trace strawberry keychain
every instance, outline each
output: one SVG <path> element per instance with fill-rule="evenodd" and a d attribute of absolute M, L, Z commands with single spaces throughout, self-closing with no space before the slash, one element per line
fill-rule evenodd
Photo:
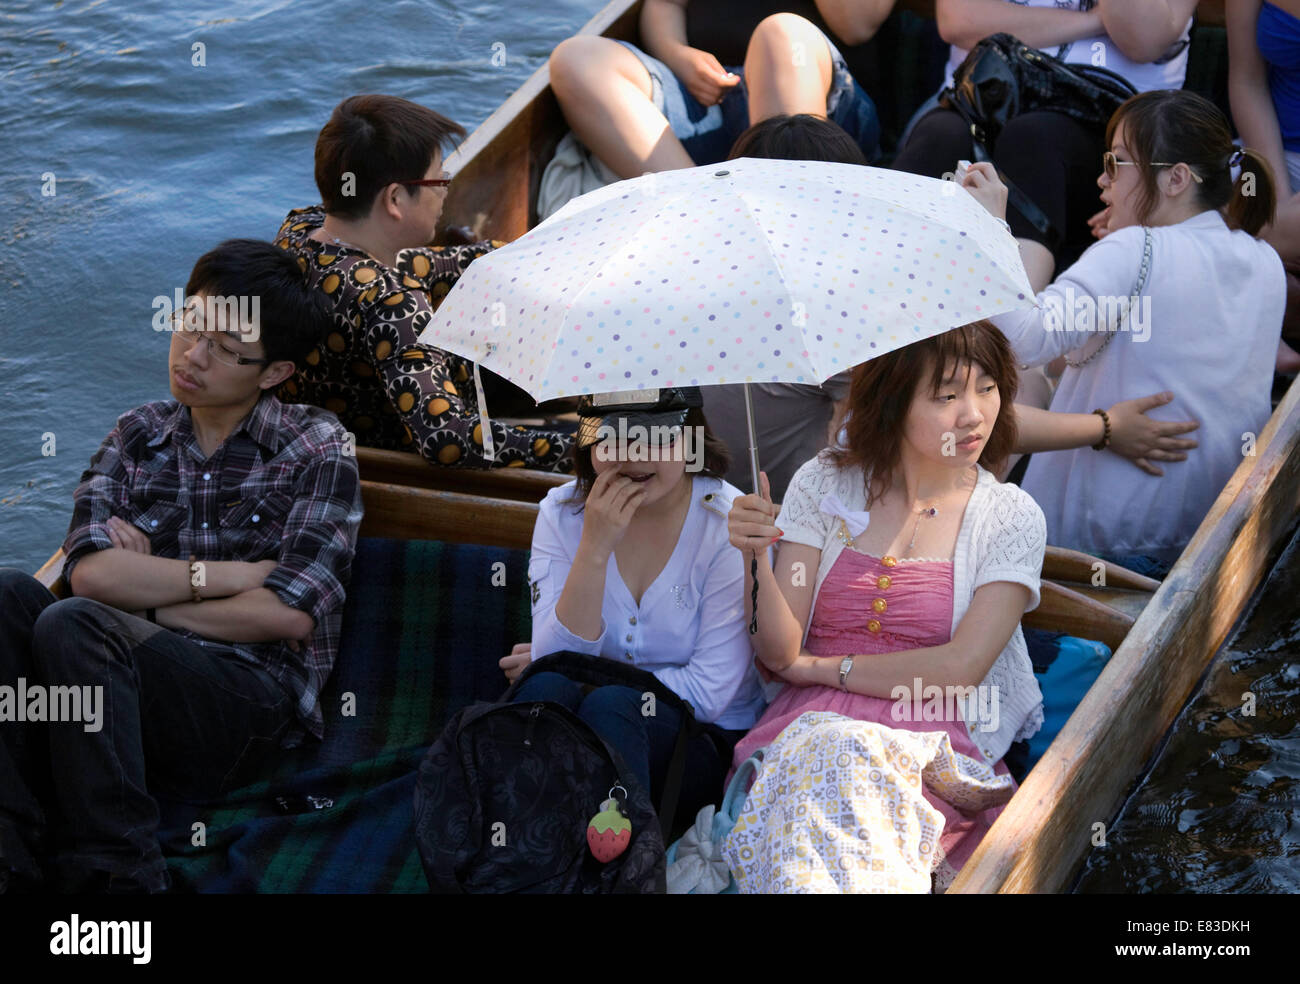
<path fill-rule="evenodd" d="M 627 796 L 627 790 L 617 783 L 609 792 L 607 800 L 602 801 L 600 810 L 589 823 L 586 834 L 589 847 L 593 855 L 602 863 L 607 863 L 622 854 L 628 846 L 631 836 L 631 824 L 615 791 L 621 789 L 624 800 Z"/>

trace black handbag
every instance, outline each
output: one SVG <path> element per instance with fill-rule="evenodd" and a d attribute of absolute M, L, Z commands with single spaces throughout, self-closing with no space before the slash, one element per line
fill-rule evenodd
<path fill-rule="evenodd" d="M 938 105 L 958 112 L 970 128 L 976 161 L 988 161 L 1002 128 L 1017 115 L 1037 110 L 1049 110 L 1067 115 L 1090 128 L 1104 128 L 1116 109 L 1137 91 L 1125 78 L 1110 70 L 1089 64 L 1067 63 L 1033 48 L 1008 33 L 997 33 L 977 43 L 954 73 L 952 84 L 941 91 Z M 1047 238 L 1054 251 L 1061 238 L 1044 213 L 1015 185 L 1004 177 L 1010 203 Z"/>

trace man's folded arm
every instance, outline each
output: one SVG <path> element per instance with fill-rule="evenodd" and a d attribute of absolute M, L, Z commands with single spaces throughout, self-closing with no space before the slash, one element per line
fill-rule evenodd
<path fill-rule="evenodd" d="M 106 438 L 86 469 L 74 494 L 74 510 L 63 548 L 65 554 L 64 575 L 74 595 L 86 597 L 127 611 L 161 607 L 191 599 L 189 564 L 184 560 L 164 558 L 118 547 L 110 534 L 109 520 L 115 516 L 125 520 L 130 514 L 130 459 L 125 450 L 123 436 L 124 416 Z M 210 562 L 204 565 L 206 585 L 200 589 L 202 598 L 231 596 L 259 586 L 266 573 L 255 565 L 241 562 Z"/>
<path fill-rule="evenodd" d="M 302 640 L 311 635 L 316 624 L 312 614 L 287 605 L 272 591 L 262 586 L 230 597 L 198 603 L 188 602 L 157 609 L 157 622 L 167 628 L 188 630 L 205 638 L 234 643 L 255 643 L 282 640 Z"/>

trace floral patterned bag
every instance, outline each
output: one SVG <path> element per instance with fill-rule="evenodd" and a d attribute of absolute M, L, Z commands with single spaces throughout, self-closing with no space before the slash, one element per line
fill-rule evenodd
<path fill-rule="evenodd" d="M 939 845 L 945 818 L 923 796 L 923 787 L 965 812 L 978 812 L 1008 801 L 1015 788 L 1010 776 L 999 776 L 985 763 L 953 751 L 947 733 L 904 731 L 827 712 L 808 712 L 793 721 L 766 750 L 764 764 L 722 849 L 742 893 L 929 893 L 933 868 L 941 861 Z"/>

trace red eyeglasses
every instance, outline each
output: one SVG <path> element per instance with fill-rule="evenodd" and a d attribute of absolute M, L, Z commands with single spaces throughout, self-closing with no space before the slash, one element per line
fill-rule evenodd
<path fill-rule="evenodd" d="M 397 182 L 406 186 L 412 186 L 447 187 L 451 182 L 453 177 L 449 172 L 443 171 L 439 178 L 411 180 Z"/>

